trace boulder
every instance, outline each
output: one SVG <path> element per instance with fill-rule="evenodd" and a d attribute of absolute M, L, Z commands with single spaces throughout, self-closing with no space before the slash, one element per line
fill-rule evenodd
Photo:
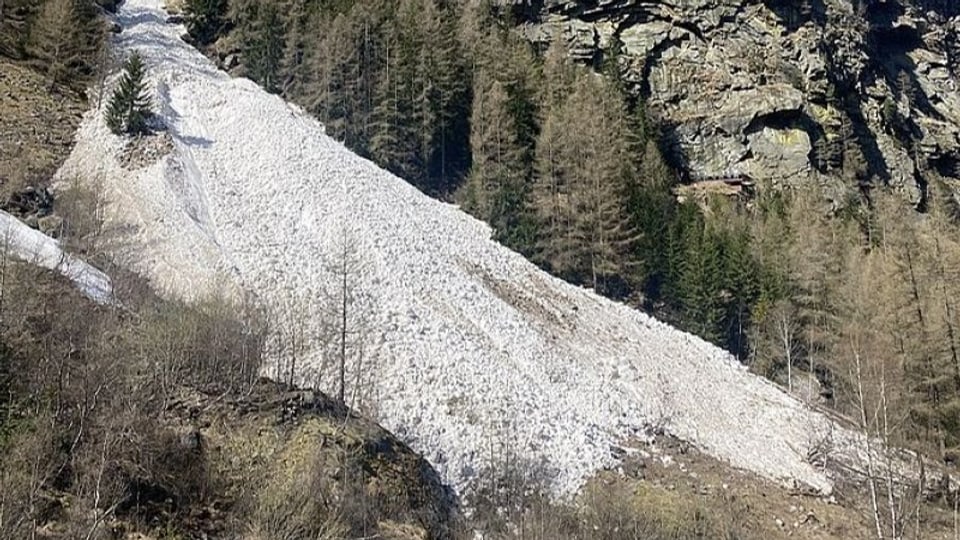
<path fill-rule="evenodd" d="M 222 68 L 228 71 L 240 66 L 240 59 L 239 55 L 235 53 L 232 53 L 225 56 L 222 63 Z"/>

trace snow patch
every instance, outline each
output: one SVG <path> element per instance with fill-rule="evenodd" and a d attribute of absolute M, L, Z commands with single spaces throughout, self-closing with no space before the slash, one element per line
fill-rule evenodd
<path fill-rule="evenodd" d="M 102 304 L 109 303 L 112 297 L 112 287 L 110 279 L 104 273 L 81 260 L 63 251 L 56 240 L 28 226 L 15 217 L 0 210 L 0 249 L 5 257 L 8 254 L 29 263 L 58 272 L 69 279 L 90 299 Z"/>

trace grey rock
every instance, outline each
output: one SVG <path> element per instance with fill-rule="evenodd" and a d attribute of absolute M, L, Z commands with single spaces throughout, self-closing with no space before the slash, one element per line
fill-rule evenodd
<path fill-rule="evenodd" d="M 788 183 L 809 178 L 812 170 L 810 155 L 812 150 L 809 134 L 801 129 L 776 129 L 765 125 L 761 130 L 748 136 L 750 152 L 753 157 L 744 164 L 744 170 L 751 178 L 759 178 L 767 176 L 769 170 L 777 170 L 779 175 L 778 180 Z"/>
<path fill-rule="evenodd" d="M 202 436 L 200 432 L 196 430 L 190 430 L 181 434 L 179 441 L 179 445 L 180 449 L 189 452 L 193 452 L 195 453 L 200 451 L 202 446 Z"/>
<path fill-rule="evenodd" d="M 232 70 L 240 65 L 240 59 L 238 54 L 232 53 L 226 56 L 223 61 L 222 67 L 227 70 Z"/>
<path fill-rule="evenodd" d="M 849 0 L 824 0 L 825 13 L 802 12 L 794 2 L 754 2 L 747 0 L 596 0 L 589 2 L 543 0 L 532 15 L 530 3 L 519 0 L 498 0 L 501 5 L 517 4 L 527 17 L 518 24 L 528 40 L 543 45 L 562 39 L 574 59 L 594 64 L 616 40 L 621 44 L 629 89 L 643 97 L 652 114 L 666 127 L 675 163 L 693 177 L 736 170 L 773 183 L 821 182 L 830 177 L 840 191 L 839 164 L 818 154 L 818 141 L 830 155 L 842 144 L 840 135 L 844 125 L 852 126 L 855 138 L 869 164 L 864 178 L 892 186 L 914 204 L 923 199 L 921 176 L 929 171 L 960 179 L 960 38 L 960 9 L 947 7 L 922 13 L 901 0 L 871 4 L 862 17 Z M 909 131 L 894 129 L 882 115 L 884 103 L 892 103 L 909 124 Z M 891 20 L 877 11 L 892 7 L 903 15 Z M 877 42 L 891 44 L 890 51 L 873 45 Z M 903 79 L 910 81 L 908 89 L 899 88 Z"/>

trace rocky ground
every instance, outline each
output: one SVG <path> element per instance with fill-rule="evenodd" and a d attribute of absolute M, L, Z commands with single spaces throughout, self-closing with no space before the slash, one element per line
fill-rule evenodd
<path fill-rule="evenodd" d="M 319 392 L 292 389 L 264 380 L 243 397 L 230 398 L 183 388 L 158 422 L 177 436 L 182 452 L 194 453 L 216 483 L 203 505 L 183 509 L 171 506 L 169 497 L 159 493 L 155 500 L 144 501 L 136 516 L 119 514 L 114 529 L 135 529 L 125 517 L 141 520 L 153 513 L 164 523 L 172 512 L 190 537 L 224 538 L 245 530 L 260 512 L 269 512 L 285 502 L 304 504 L 297 499 L 304 491 L 310 498 L 323 499 L 328 515 L 318 514 L 313 519 L 369 520 L 372 534 L 396 540 L 413 540 L 450 537 L 455 515 L 454 502 L 429 464 L 386 431 Z"/>
<path fill-rule="evenodd" d="M 86 104 L 78 93 L 65 89 L 51 89 L 44 77 L 35 71 L 7 60 L 0 59 L 0 146 L 0 208 L 26 220 L 30 225 L 47 233 L 56 233 L 60 223 L 59 219 L 52 217 L 53 199 L 48 190 L 51 178 L 71 150 L 75 131 L 86 108 Z"/>
<path fill-rule="evenodd" d="M 636 96 L 645 99 L 652 113 L 666 124 L 671 156 L 687 181 L 723 177 L 744 177 L 787 185 L 815 181 L 827 183 L 826 172 L 842 172 L 847 184 L 891 184 L 913 204 L 922 205 L 930 170 L 953 179 L 960 177 L 960 48 L 955 37 L 960 29 L 958 8 L 942 3 L 928 9 L 908 1 L 867 2 L 865 10 L 857 11 L 849 0 L 778 1 L 724 0 L 627 1 L 571 2 L 549 0 L 530 7 L 528 3 L 501 1 L 514 6 L 528 39 L 543 46 L 558 39 L 568 44 L 582 61 L 599 64 L 619 45 L 621 67 Z M 830 187 L 837 198 L 845 187 L 835 180 Z M 864 156 L 865 170 L 857 170 L 855 153 Z"/>

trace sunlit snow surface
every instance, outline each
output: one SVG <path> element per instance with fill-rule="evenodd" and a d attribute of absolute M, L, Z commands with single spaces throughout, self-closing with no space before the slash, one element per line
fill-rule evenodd
<path fill-rule="evenodd" d="M 0 210 L 0 256 L 7 256 L 58 272 L 69 279 L 89 298 L 99 303 L 111 302 L 112 288 L 110 280 L 104 273 L 81 260 L 64 252 L 57 241 L 36 230 L 29 227 L 18 219 Z"/>
<path fill-rule="evenodd" d="M 669 432 L 734 465 L 783 482 L 799 481 L 827 492 L 830 480 L 806 462 L 807 449 L 828 431 L 842 449 L 852 437 L 766 381 L 750 374 L 726 352 L 643 314 L 546 275 L 519 256 L 491 241 L 489 228 L 450 205 L 435 201 L 326 136 L 321 124 L 245 79 L 231 79 L 180 38 L 184 27 L 166 24 L 159 0 L 128 0 L 120 9 L 118 45 L 125 52 L 139 50 L 148 64 L 160 114 L 175 142 L 175 151 L 154 165 L 133 172 L 122 169 L 115 158 L 122 143 L 108 132 L 99 114 L 89 113 L 79 131 L 77 145 L 62 174 L 82 174 L 103 182 L 112 228 L 127 231 L 120 259 L 147 275 L 160 289 L 189 298 L 217 289 L 249 290 L 264 306 L 290 306 L 293 298 L 308 305 L 330 287 L 329 255 L 345 226 L 353 231 L 364 270 L 350 281 L 372 297 L 364 372 L 366 402 L 380 422 L 425 455 L 449 483 L 462 492 L 491 459 L 509 451 L 555 471 L 554 488 L 560 494 L 571 494 L 598 469 L 616 465 L 616 447 L 651 424 L 663 425 Z M 311 306 L 303 315 L 272 317 L 277 327 L 307 322 L 315 333 L 319 318 Z M 310 365 L 319 365 L 320 352 L 310 353 Z"/>

